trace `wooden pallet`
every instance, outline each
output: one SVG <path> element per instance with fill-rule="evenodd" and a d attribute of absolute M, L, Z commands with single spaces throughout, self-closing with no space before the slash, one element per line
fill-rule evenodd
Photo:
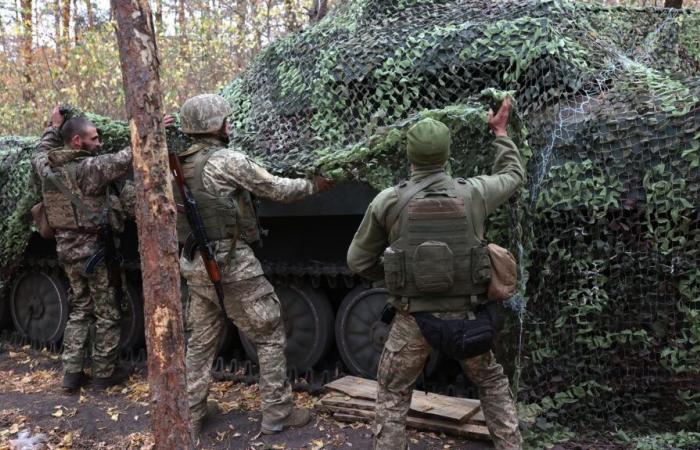
<path fill-rule="evenodd" d="M 486 427 L 483 414 L 480 410 L 480 404 L 479 400 L 455 398 L 437 394 L 414 391 L 407 421 L 407 426 L 415 429 L 438 432 L 443 432 L 462 437 L 482 439 L 491 439 Z M 375 404 L 377 385 L 375 381 L 354 377 L 345 377 L 325 385 L 332 391 L 320 399 L 320 408 L 332 414 L 335 420 L 349 422 L 373 422 L 375 414 Z"/>

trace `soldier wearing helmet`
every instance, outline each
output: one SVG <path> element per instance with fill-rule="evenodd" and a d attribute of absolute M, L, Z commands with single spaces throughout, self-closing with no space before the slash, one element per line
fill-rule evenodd
<path fill-rule="evenodd" d="M 460 324 L 473 317 L 489 301 L 485 296 L 489 263 L 483 239 L 484 223 L 487 216 L 514 194 L 524 181 L 525 173 L 517 147 L 507 136 L 506 129 L 511 103 L 508 97 L 495 116 L 490 112 L 488 123 L 496 137 L 493 146 L 496 156 L 492 175 L 453 180 L 444 170 L 450 151 L 450 131 L 442 122 L 424 118 L 409 129 L 407 135 L 407 155 L 412 167 L 411 179 L 379 193 L 371 203 L 349 248 L 347 262 L 353 272 L 374 280 L 385 280 L 396 313 L 379 362 L 374 449 L 407 449 L 405 426 L 413 387 L 432 349 L 416 319 L 427 313 L 430 320 L 451 319 Z M 515 407 L 507 377 L 490 351 L 460 361 L 471 381 L 478 386 L 482 409 L 496 449 L 513 450 L 522 448 Z"/>
<path fill-rule="evenodd" d="M 204 94 L 188 99 L 181 107 L 181 129 L 193 139 L 192 145 L 180 155 L 184 177 L 198 203 L 208 238 L 215 243 L 215 252 L 221 269 L 225 300 L 225 313 L 256 347 L 260 365 L 260 391 L 262 399 L 262 433 L 274 434 L 288 427 L 303 426 L 310 420 L 310 410 L 294 407 L 291 389 L 287 379 L 284 351 L 286 339 L 279 301 L 272 286 L 264 276 L 260 263 L 249 246 L 260 239 L 257 217 L 252 203 L 251 194 L 282 202 L 291 202 L 333 187 L 329 179 L 318 176 L 313 180 L 281 178 L 271 174 L 240 152 L 227 147 L 229 131 L 227 118 L 231 110 L 226 100 L 218 95 Z M 208 411 L 207 400 L 210 383 L 210 370 L 226 325 L 215 291 L 201 259 L 183 251 L 180 261 L 182 275 L 186 278 L 190 294 L 186 322 L 191 331 L 186 356 L 191 431 L 196 441 Z M 185 243 L 190 230 L 184 215 L 178 215 L 178 235 L 180 242 Z"/>

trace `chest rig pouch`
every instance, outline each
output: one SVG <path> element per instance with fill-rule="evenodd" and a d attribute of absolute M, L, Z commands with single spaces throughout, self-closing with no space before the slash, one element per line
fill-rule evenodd
<path fill-rule="evenodd" d="M 249 244 L 260 240 L 260 234 L 256 211 L 251 194 L 246 190 L 239 188 L 231 195 L 219 195 L 213 194 L 206 190 L 203 183 L 203 170 L 210 157 L 220 148 L 204 144 L 195 144 L 186 151 L 189 156 L 182 160 L 183 173 L 187 183 L 196 201 L 209 240 L 213 241 L 225 239 L 242 239 Z M 178 232 L 178 240 L 182 243 L 187 243 L 191 230 L 184 213 L 178 212 L 177 228 Z M 181 204 L 179 189 L 173 188 L 176 203 Z"/>
<path fill-rule="evenodd" d="M 471 201 L 471 187 L 462 180 L 454 180 L 447 189 L 431 189 L 429 183 L 424 187 L 417 185 L 400 185 L 396 188 L 399 196 L 398 209 L 399 238 L 384 253 L 385 282 L 391 294 L 404 297 L 447 297 L 468 296 L 485 293 L 490 275 L 490 266 L 485 243 L 477 237 L 469 209 Z"/>

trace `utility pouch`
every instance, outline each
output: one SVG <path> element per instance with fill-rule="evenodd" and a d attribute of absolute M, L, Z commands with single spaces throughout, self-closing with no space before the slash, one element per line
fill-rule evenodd
<path fill-rule="evenodd" d="M 488 248 L 485 244 L 472 248 L 471 253 L 472 282 L 477 285 L 482 285 L 489 282 L 491 278 L 491 263 L 489 256 Z"/>
<path fill-rule="evenodd" d="M 413 257 L 413 275 L 416 287 L 419 292 L 429 294 L 437 294 L 446 292 L 450 290 L 454 283 L 454 268 L 453 253 L 447 243 L 436 241 L 427 241 L 416 247 Z"/>
<path fill-rule="evenodd" d="M 441 319 L 427 312 L 415 313 L 413 315 L 426 341 L 435 349 L 451 358 L 461 360 L 478 356 L 491 350 L 495 339 L 502 328 L 504 319 L 504 310 L 501 303 L 489 303 L 478 308 L 475 320 L 449 319 Z"/>
<path fill-rule="evenodd" d="M 54 239 L 54 229 L 50 225 L 47 217 L 46 210 L 45 206 L 43 202 L 39 202 L 31 208 L 31 214 L 35 225 L 38 232 L 42 238 L 47 239 Z"/>
<path fill-rule="evenodd" d="M 489 284 L 487 294 L 489 300 L 496 301 L 502 301 L 506 300 L 515 294 L 517 285 L 517 264 L 514 256 L 506 249 L 495 244 L 488 244 L 488 251 L 490 260 L 492 275 Z"/>
<path fill-rule="evenodd" d="M 383 263 L 386 287 L 390 292 L 402 289 L 405 285 L 405 280 L 406 276 L 404 252 L 401 250 L 397 250 L 391 247 L 388 247 L 383 254 Z"/>

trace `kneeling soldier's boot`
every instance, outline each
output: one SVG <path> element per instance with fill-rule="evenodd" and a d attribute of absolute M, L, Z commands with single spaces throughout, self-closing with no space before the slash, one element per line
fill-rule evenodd
<path fill-rule="evenodd" d="M 62 387 L 65 391 L 69 392 L 73 392 L 77 390 L 81 387 L 86 385 L 89 381 L 89 378 L 83 371 L 75 373 L 65 373 L 62 382 Z"/>
<path fill-rule="evenodd" d="M 262 433 L 268 435 L 275 434 L 283 431 L 284 429 L 302 427 L 310 422 L 311 418 L 311 413 L 309 409 L 301 408 L 294 408 L 289 416 L 284 420 L 283 424 L 283 428 L 280 430 L 272 430 L 262 427 Z"/>

